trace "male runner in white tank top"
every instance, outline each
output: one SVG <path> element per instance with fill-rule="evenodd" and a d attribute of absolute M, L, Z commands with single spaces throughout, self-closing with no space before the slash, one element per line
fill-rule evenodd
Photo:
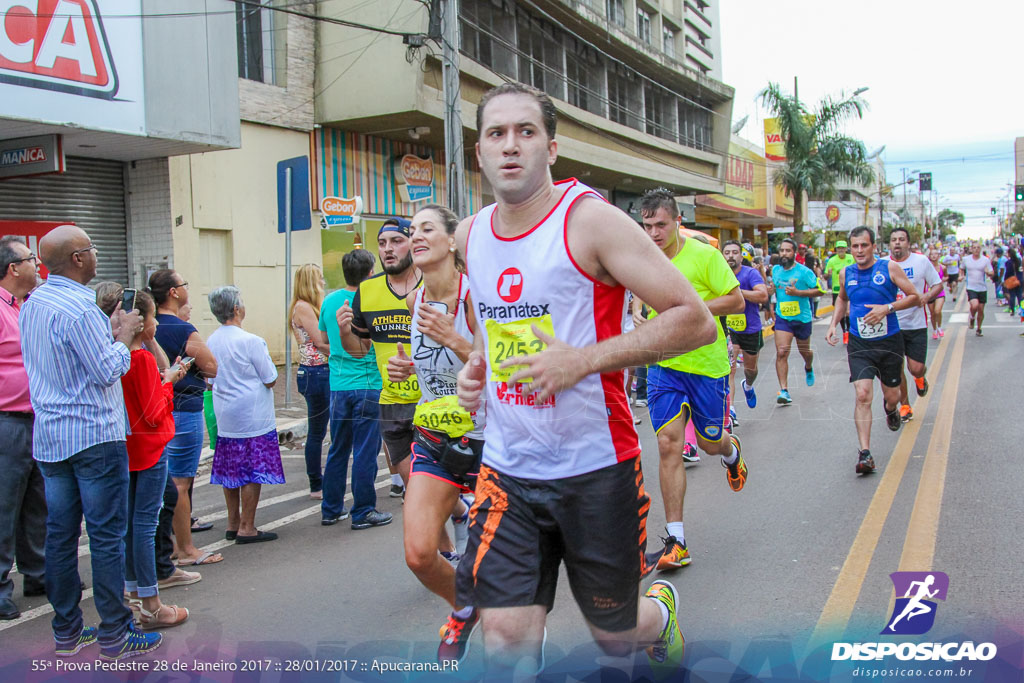
<path fill-rule="evenodd" d="M 639 461 L 639 442 L 630 416 L 620 370 L 626 367 L 654 363 L 712 342 L 716 336 L 716 324 L 690 285 L 630 218 L 574 179 L 554 184 L 549 170 L 557 157 L 554 105 L 545 93 L 517 82 L 488 91 L 477 108 L 477 158 L 498 202 L 459 224 L 456 245 L 465 257 L 479 323 L 471 357 L 457 380 L 460 404 L 468 410 L 488 409 L 484 452 L 471 513 L 469 546 L 456 576 L 459 601 L 479 607 L 491 674 L 532 674 L 541 664 L 546 615 L 553 605 L 559 563 L 565 563 L 573 593 L 597 644 L 607 653 L 622 656 L 645 647 L 657 674 L 679 670 L 684 643 L 676 620 L 677 594 L 668 582 L 656 581 L 641 600 L 638 586 L 645 565 L 647 499 Z M 655 320 L 628 334 L 620 334 L 627 288 L 662 312 Z"/>

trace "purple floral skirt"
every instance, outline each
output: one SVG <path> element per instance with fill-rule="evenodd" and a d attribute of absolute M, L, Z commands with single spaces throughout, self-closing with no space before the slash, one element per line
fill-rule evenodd
<path fill-rule="evenodd" d="M 245 438 L 234 438 L 218 436 L 215 448 L 210 483 L 232 489 L 239 488 L 247 484 L 284 484 L 285 480 L 277 432 L 273 430 L 261 436 Z"/>

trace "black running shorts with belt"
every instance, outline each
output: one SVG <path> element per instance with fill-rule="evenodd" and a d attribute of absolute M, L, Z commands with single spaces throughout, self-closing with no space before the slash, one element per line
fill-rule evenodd
<path fill-rule="evenodd" d="M 470 536 L 466 553 L 459 564 L 456 583 L 458 604 L 486 608 L 544 605 L 548 611 L 553 607 L 560 563 L 564 561 L 572 593 L 586 619 L 597 628 L 611 632 L 622 632 L 636 627 L 639 587 L 646 546 L 646 518 L 651 503 L 644 488 L 640 459 L 636 457 L 586 474 L 555 480 L 522 479 L 501 473 L 483 464 L 478 476 L 474 503 L 470 512 Z"/>

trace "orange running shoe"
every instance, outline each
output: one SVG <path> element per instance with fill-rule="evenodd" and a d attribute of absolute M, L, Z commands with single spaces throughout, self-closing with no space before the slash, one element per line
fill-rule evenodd
<path fill-rule="evenodd" d="M 660 571 L 668 571 L 680 568 L 691 563 L 691 557 L 685 544 L 681 543 L 673 536 L 669 536 L 663 539 L 665 546 L 660 558 L 657 561 L 657 569 Z"/>
<path fill-rule="evenodd" d="M 913 419 L 913 414 L 912 410 L 910 406 L 906 404 L 901 405 L 899 411 L 900 417 L 903 422 L 907 422 Z"/>
<path fill-rule="evenodd" d="M 742 456 L 742 449 L 740 441 L 735 435 L 729 435 L 736 448 L 738 455 L 736 462 L 731 465 L 727 465 L 723 458 L 722 465 L 727 469 L 727 481 L 731 489 L 735 492 L 739 492 L 744 488 L 747 477 L 748 470 Z"/>
<path fill-rule="evenodd" d="M 919 397 L 923 397 L 928 393 L 929 385 L 926 378 L 923 377 L 919 378 L 914 378 L 917 394 Z"/>

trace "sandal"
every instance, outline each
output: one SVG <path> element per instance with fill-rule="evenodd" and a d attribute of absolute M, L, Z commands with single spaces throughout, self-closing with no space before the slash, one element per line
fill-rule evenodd
<path fill-rule="evenodd" d="M 197 558 L 193 560 L 192 558 L 178 558 L 175 562 L 176 566 L 180 567 L 187 566 L 198 566 L 218 563 L 224 560 L 223 556 L 218 553 L 208 552 L 204 552 Z"/>
<path fill-rule="evenodd" d="M 188 608 L 180 608 L 175 605 L 167 605 L 163 604 L 154 612 L 150 612 L 140 605 L 140 617 L 139 621 L 140 625 L 143 630 L 152 630 L 177 626 L 187 621 L 189 614 Z M 161 615 L 167 615 L 167 610 L 171 610 L 173 615 L 170 619 L 165 618 Z"/>
<path fill-rule="evenodd" d="M 202 578 L 198 572 L 191 572 L 176 568 L 175 573 L 165 579 L 158 580 L 158 587 L 161 589 L 168 589 L 176 586 L 189 585 L 199 582 Z"/>

